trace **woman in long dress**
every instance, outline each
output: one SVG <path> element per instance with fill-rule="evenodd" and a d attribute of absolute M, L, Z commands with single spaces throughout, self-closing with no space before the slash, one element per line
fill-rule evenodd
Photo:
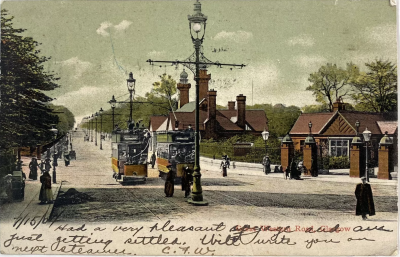
<path fill-rule="evenodd" d="M 35 157 L 34 156 L 29 164 L 30 173 L 29 174 L 29 178 L 33 180 L 37 180 L 37 175 L 38 165 L 37 161 Z"/>
<path fill-rule="evenodd" d="M 169 171 L 167 174 L 166 180 L 165 183 L 165 188 L 164 190 L 166 197 L 172 197 L 174 193 L 174 183 L 175 175 L 173 169 L 172 171 L 172 166 L 170 163 L 167 167 Z"/>
<path fill-rule="evenodd" d="M 43 175 L 40 177 L 40 181 L 42 185 L 41 188 L 39 196 L 40 203 L 42 204 L 47 203 L 52 203 L 53 199 L 53 195 L 51 187 L 52 182 L 51 181 L 51 177 L 49 173 L 50 172 L 45 171 Z"/>

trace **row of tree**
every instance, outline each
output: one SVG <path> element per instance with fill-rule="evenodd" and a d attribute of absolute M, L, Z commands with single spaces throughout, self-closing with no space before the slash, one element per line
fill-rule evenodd
<path fill-rule="evenodd" d="M 1 58 L 0 99 L 1 103 L 0 108 L 0 151 L 3 152 L 16 147 L 27 147 L 48 142 L 55 136 L 50 130 L 53 126 L 57 126 L 61 135 L 73 128 L 74 122 L 74 116 L 66 107 L 50 105 L 50 101 L 54 100 L 43 92 L 54 90 L 60 86 L 57 83 L 58 78 L 51 72 L 45 71 L 44 64 L 51 58 L 41 56 L 38 48 L 40 44 L 31 37 L 26 37 L 22 35 L 25 29 L 14 29 L 12 21 L 14 17 L 10 17 L 6 10 L 1 9 Z"/>
<path fill-rule="evenodd" d="M 397 66 L 388 61 L 376 60 L 365 64 L 367 71 L 365 72 L 360 71 L 360 68 L 352 63 L 348 63 L 346 68 L 341 68 L 334 64 L 329 63 L 319 68 L 317 72 L 310 74 L 309 79 L 311 85 L 306 88 L 316 97 L 316 101 L 322 104 L 322 106 L 316 106 L 316 109 L 327 109 L 332 112 L 333 104 L 337 99 L 346 98 L 354 102 L 354 110 L 362 111 L 377 112 L 381 113 L 397 111 Z"/>

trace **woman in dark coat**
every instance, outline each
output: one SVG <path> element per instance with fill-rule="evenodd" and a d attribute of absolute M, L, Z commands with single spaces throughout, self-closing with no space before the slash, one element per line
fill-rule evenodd
<path fill-rule="evenodd" d="M 52 167 L 50 163 L 50 159 L 46 158 L 44 166 L 45 171 L 48 172 L 49 172 Z"/>
<path fill-rule="evenodd" d="M 42 185 L 41 188 L 39 196 L 40 203 L 51 203 L 53 200 L 53 195 L 51 187 L 51 177 L 50 175 L 46 170 L 43 175 L 40 177 L 40 181 Z"/>
<path fill-rule="evenodd" d="M 290 179 L 296 179 L 298 178 L 298 174 L 296 162 L 293 159 L 290 165 Z"/>
<path fill-rule="evenodd" d="M 357 197 L 356 214 L 357 216 L 362 215 L 363 220 L 367 220 L 367 213 L 371 216 L 375 215 L 375 210 L 372 192 L 370 185 L 366 183 L 366 177 L 361 177 L 362 183 L 357 184 L 355 192 L 356 199 Z"/>
<path fill-rule="evenodd" d="M 168 167 L 168 171 L 165 183 L 165 188 L 164 190 L 166 197 L 172 197 L 174 193 L 174 183 L 175 175 L 173 170 L 172 169 L 172 165 L 170 164 L 168 164 L 167 169 Z"/>
<path fill-rule="evenodd" d="M 29 164 L 30 173 L 29 174 L 29 178 L 33 180 L 37 180 L 37 177 L 38 173 L 37 175 L 38 165 L 37 160 L 34 156 Z"/>

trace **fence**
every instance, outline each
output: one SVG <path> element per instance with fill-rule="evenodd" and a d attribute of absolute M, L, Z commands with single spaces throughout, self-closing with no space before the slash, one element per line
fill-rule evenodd
<path fill-rule="evenodd" d="M 246 162 L 253 163 L 261 163 L 266 152 L 264 147 L 240 147 L 231 145 L 227 146 L 221 144 L 215 143 L 208 144 L 206 143 L 200 143 L 200 152 L 201 156 L 212 158 L 219 159 L 224 155 L 228 155 L 232 161 Z M 270 157 L 271 163 L 279 165 L 281 163 L 280 156 L 281 151 L 279 147 L 273 148 L 268 148 L 268 156 Z M 247 152 L 247 154 L 240 156 L 234 156 L 235 149 L 237 153 L 238 152 Z"/>

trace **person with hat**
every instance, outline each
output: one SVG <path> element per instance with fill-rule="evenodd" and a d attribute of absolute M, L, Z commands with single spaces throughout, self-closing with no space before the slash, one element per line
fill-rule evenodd
<path fill-rule="evenodd" d="M 370 185 L 370 184 L 366 183 L 366 179 L 367 178 L 363 177 L 361 179 L 362 183 L 357 184 L 355 192 L 356 200 L 357 198 L 356 210 L 356 214 L 357 216 L 361 215 L 363 220 L 367 220 L 367 213 L 371 216 L 375 215 L 375 210 L 372 192 Z"/>
<path fill-rule="evenodd" d="M 46 158 L 45 161 L 44 166 L 45 172 L 49 172 L 51 168 L 52 167 L 50 163 L 50 159 L 48 158 Z"/>
<path fill-rule="evenodd" d="M 41 204 L 50 203 L 54 202 L 53 201 L 53 195 L 51 187 L 51 177 L 48 171 L 46 170 L 42 176 L 40 176 L 41 187 L 40 191 L 39 198 Z"/>
<path fill-rule="evenodd" d="M 164 190 L 166 197 L 172 197 L 174 193 L 174 183 L 175 175 L 173 170 L 172 169 L 172 164 L 170 163 L 168 163 L 167 167 L 168 171 L 165 183 L 165 187 Z"/>
<path fill-rule="evenodd" d="M 30 160 L 32 161 L 29 163 L 30 174 L 29 172 L 29 178 L 33 180 L 37 180 L 37 175 L 38 175 L 37 173 L 38 165 L 36 157 L 34 157 Z"/>
<path fill-rule="evenodd" d="M 185 167 L 183 170 L 182 179 L 182 191 L 185 191 L 185 198 L 186 198 L 190 195 L 191 187 L 190 187 L 193 182 L 193 178 L 192 174 L 193 172 L 189 167 Z"/>
<path fill-rule="evenodd" d="M 265 175 L 269 174 L 271 171 L 271 167 L 270 169 L 271 162 L 268 155 L 265 155 L 265 157 L 263 159 L 262 165 L 263 163 L 263 168 Z"/>

